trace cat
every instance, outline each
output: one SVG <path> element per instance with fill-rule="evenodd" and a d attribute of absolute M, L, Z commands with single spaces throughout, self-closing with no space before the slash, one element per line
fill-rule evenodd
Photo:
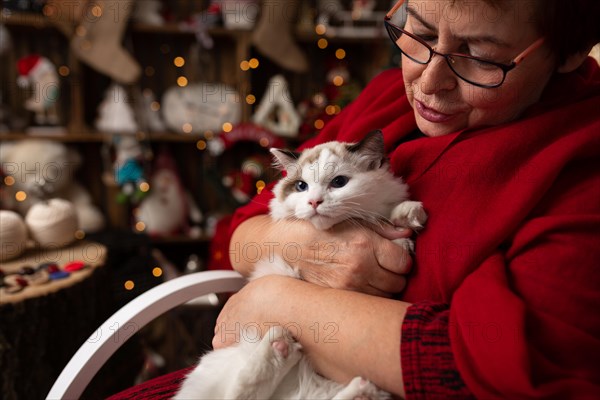
<path fill-rule="evenodd" d="M 277 167 L 287 173 L 273 188 L 275 196 L 269 204 L 270 214 L 274 220 L 298 219 L 310 221 L 317 229 L 326 230 L 338 223 L 350 219 L 375 224 L 388 223 L 417 230 L 422 228 L 427 216 L 421 202 L 409 201 L 408 187 L 402 180 L 391 173 L 385 155 L 382 131 L 368 133 L 359 143 L 328 142 L 299 153 L 281 149 L 271 149 Z M 302 353 L 300 344 L 282 327 L 274 326 L 260 339 L 260 332 L 241 332 L 239 344 L 207 353 L 200 360 L 199 364 L 185 379 L 175 399 L 328 399 L 337 400 L 363 398 L 374 400 L 387 399 L 391 396 L 363 378 L 357 376 L 347 386 L 328 380 L 316 373 Z M 285 275 L 300 279 L 300 272 L 276 256 L 257 262 L 250 280 L 272 274 Z M 396 239 L 395 243 L 411 251 L 414 245 L 410 239 Z"/>

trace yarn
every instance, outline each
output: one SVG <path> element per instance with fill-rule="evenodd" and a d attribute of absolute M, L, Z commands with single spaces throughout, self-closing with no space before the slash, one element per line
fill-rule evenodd
<path fill-rule="evenodd" d="M 32 238 L 40 247 L 47 248 L 57 248 L 62 247 L 74 241 L 76 232 L 78 228 L 78 220 L 75 208 L 71 202 L 61 199 L 50 199 L 49 201 L 37 203 L 31 207 L 25 218 L 26 223 Z"/>
<path fill-rule="evenodd" d="M 0 263 L 10 259 L 18 257 L 26 248 L 28 237 L 27 228 L 21 216 L 15 212 L 7 210 L 0 210 Z"/>

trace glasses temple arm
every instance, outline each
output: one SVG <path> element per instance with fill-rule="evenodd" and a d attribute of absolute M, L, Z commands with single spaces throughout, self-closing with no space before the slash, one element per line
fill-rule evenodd
<path fill-rule="evenodd" d="M 389 20 L 395 13 L 403 4 L 406 1 L 404 0 L 399 0 L 386 15 L 386 16 Z"/>
<path fill-rule="evenodd" d="M 518 64 L 530 54 L 534 51 L 541 47 L 545 40 L 544 38 L 540 38 L 532 44 L 514 59 L 513 62 L 516 64 Z"/>

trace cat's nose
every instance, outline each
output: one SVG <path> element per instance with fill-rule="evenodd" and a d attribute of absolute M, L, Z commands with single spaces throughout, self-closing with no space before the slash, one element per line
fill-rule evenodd
<path fill-rule="evenodd" d="M 309 204 L 314 208 L 312 209 L 317 209 L 318 206 L 323 203 L 323 200 L 317 200 L 311 199 L 310 201 L 309 199 Z"/>

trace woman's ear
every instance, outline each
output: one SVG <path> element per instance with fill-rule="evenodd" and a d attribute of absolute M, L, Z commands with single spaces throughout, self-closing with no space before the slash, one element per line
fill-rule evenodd
<path fill-rule="evenodd" d="M 568 73 L 573 71 L 577 69 L 584 61 L 588 56 L 591 50 L 592 46 L 591 46 L 584 51 L 573 54 L 567 57 L 567 59 L 559 66 L 557 71 L 560 73 Z"/>

